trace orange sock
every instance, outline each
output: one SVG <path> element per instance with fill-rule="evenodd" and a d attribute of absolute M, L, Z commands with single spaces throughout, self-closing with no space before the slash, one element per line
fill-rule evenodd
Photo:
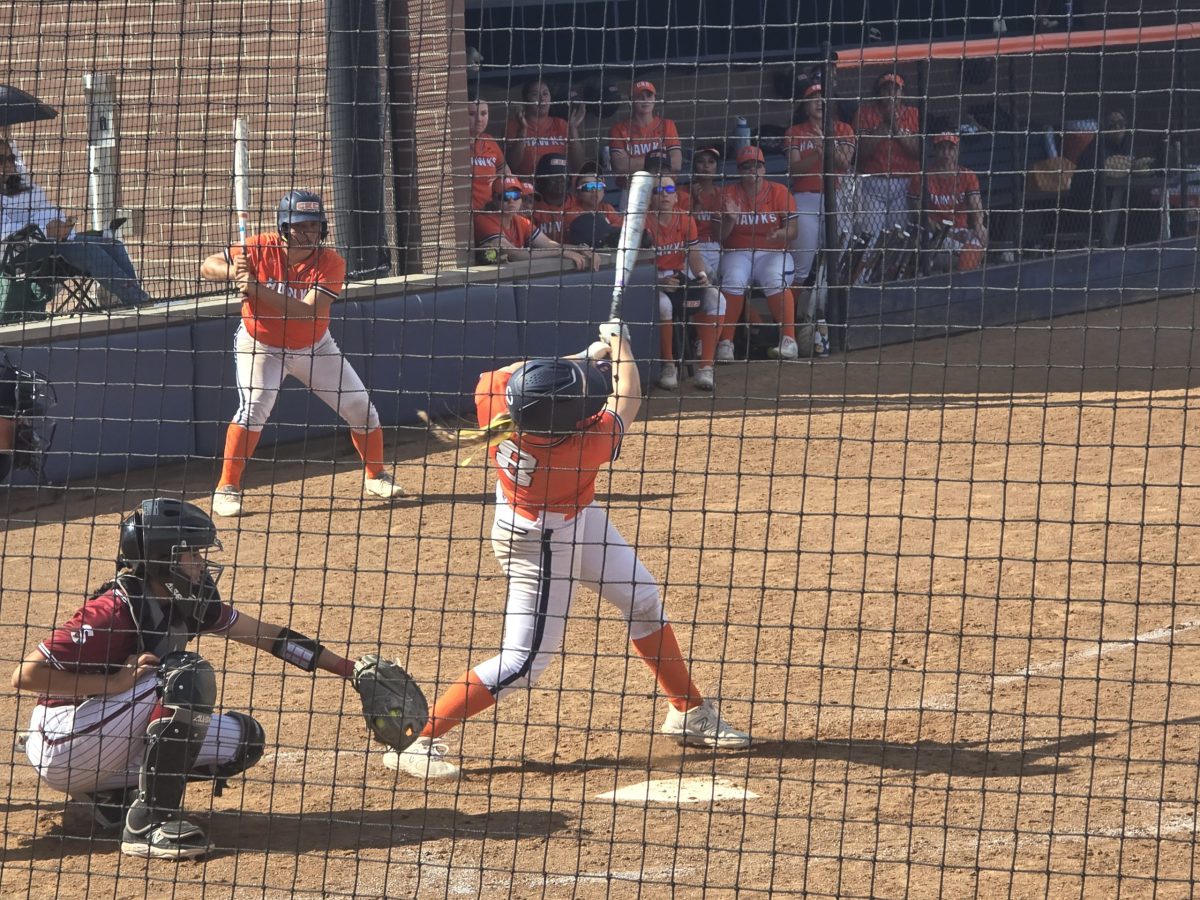
<path fill-rule="evenodd" d="M 672 706 L 681 711 L 697 707 L 703 700 L 703 695 L 693 683 L 672 628 L 668 622 L 661 630 L 642 638 L 632 640 L 633 645 L 643 660 L 654 673 L 656 679 Z"/>
<path fill-rule="evenodd" d="M 795 327 L 795 304 L 791 290 L 785 290 L 767 298 L 768 305 L 775 320 L 781 325 L 781 334 L 794 340 L 796 336 Z"/>
<path fill-rule="evenodd" d="M 734 336 L 734 329 L 740 323 L 745 301 L 744 295 L 734 295 L 723 292 L 726 300 L 726 312 L 720 338 L 721 340 L 732 341 Z"/>
<path fill-rule="evenodd" d="M 222 471 L 218 488 L 230 485 L 240 490 L 244 471 L 248 460 L 252 457 L 262 432 L 253 431 L 231 422 L 227 429 Z"/>
<path fill-rule="evenodd" d="M 674 360 L 673 349 L 673 323 L 669 322 L 659 322 L 658 329 L 660 349 L 660 359 L 665 362 L 670 362 Z"/>
<path fill-rule="evenodd" d="M 715 315 L 694 315 L 691 320 L 694 326 L 701 345 L 700 358 L 700 364 L 706 367 L 713 366 L 721 321 L 720 317 Z"/>
<path fill-rule="evenodd" d="M 497 701 L 489 689 L 478 679 L 473 670 L 468 670 L 461 680 L 450 686 L 444 694 L 436 700 L 429 719 L 421 733 L 421 737 L 440 737 L 471 717 L 491 707 Z"/>
<path fill-rule="evenodd" d="M 379 476 L 383 471 L 383 433 L 381 428 L 377 428 L 364 434 L 359 432 L 351 431 L 352 442 L 363 461 L 367 477 L 374 478 Z"/>

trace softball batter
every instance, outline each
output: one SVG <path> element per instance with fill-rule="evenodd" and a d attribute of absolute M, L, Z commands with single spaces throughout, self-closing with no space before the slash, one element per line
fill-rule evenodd
<path fill-rule="evenodd" d="M 244 295 L 241 323 L 234 340 L 239 407 L 227 431 L 222 472 L 211 506 L 216 516 L 242 515 L 241 485 L 246 462 L 252 456 L 286 376 L 291 375 L 305 384 L 350 426 L 352 440 L 365 465 L 363 496 L 391 499 L 404 493 L 383 466 L 383 437 L 379 416 L 367 393 L 366 388 L 329 333 L 330 307 L 340 296 L 345 280 L 345 261 L 335 250 L 321 246 L 328 234 L 327 218 L 319 195 L 295 189 L 280 200 L 277 217 L 278 233 L 263 233 L 248 239 L 246 247 L 233 246 L 204 260 L 200 273 L 206 281 L 235 281 Z"/>
<path fill-rule="evenodd" d="M 492 531 L 492 548 L 509 581 L 501 653 L 469 670 L 437 700 L 421 736 L 403 752 L 385 754 L 385 764 L 417 778 L 453 778 L 460 768 L 447 760 L 443 735 L 513 691 L 532 686 L 561 647 L 576 585 L 583 582 L 620 611 L 628 623 L 632 645 L 654 673 L 671 706 L 661 730 L 685 743 L 722 748 L 745 748 L 750 736 L 731 727 L 694 685 L 664 610 L 656 582 L 593 498 L 597 470 L 618 457 L 626 421 L 635 418 L 641 403 L 640 379 L 624 325 L 616 320 L 600 327 L 603 339 L 575 358 L 525 360 L 481 376 L 475 395 L 479 428 L 448 438 L 487 445 L 497 471 L 497 510 Z M 617 390 L 610 381 L 609 355 L 614 359 Z"/>

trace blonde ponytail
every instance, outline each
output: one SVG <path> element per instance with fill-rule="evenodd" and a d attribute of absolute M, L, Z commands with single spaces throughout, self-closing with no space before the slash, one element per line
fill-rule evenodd
<path fill-rule="evenodd" d="M 451 444 L 472 451 L 459 464 L 464 466 L 470 464 L 477 450 L 482 447 L 490 448 L 496 446 L 516 433 L 516 427 L 509 412 L 506 410 L 493 417 L 485 428 L 474 427 L 451 429 L 432 421 L 424 411 L 419 411 L 418 415 L 427 425 L 436 439 L 443 443 Z"/>

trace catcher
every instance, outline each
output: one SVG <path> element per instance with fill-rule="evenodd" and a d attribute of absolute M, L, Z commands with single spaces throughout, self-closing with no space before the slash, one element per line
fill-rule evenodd
<path fill-rule="evenodd" d="M 221 600 L 216 584 L 223 566 L 208 560 L 209 551 L 222 549 L 214 523 L 199 507 L 174 499 L 147 499 L 121 523 L 116 574 L 18 664 L 11 680 L 15 688 L 39 694 L 25 743 L 28 759 L 48 786 L 94 804 L 96 822 L 102 827 L 123 826 L 120 851 L 131 856 L 179 860 L 204 856 L 213 848 L 203 831 L 183 816 L 183 798 L 188 780 L 212 780 L 218 795 L 226 779 L 250 769 L 263 755 L 266 739 L 263 727 L 252 716 L 236 711 L 216 713 L 217 675 L 211 663 L 186 647 L 198 634 L 217 634 L 260 649 L 309 673 L 321 669 L 350 679 L 361 696 L 369 729 L 390 748 L 404 750 L 427 720 L 427 705 L 419 688 L 398 665 L 368 655 L 355 662 L 337 655 L 314 639 L 287 628 L 258 621 Z"/>

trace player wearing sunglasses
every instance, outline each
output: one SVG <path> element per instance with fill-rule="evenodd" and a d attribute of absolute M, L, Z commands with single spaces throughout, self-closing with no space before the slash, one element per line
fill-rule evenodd
<path fill-rule="evenodd" d="M 598 269 L 598 261 L 590 250 L 565 247 L 548 236 L 521 212 L 525 186 L 517 177 L 496 178 L 493 187 L 493 205 L 497 208 L 475 216 L 474 224 L 476 245 L 483 250 L 497 250 L 509 260 L 530 260 L 536 258 L 562 258 L 570 262 L 578 272 Z"/>

